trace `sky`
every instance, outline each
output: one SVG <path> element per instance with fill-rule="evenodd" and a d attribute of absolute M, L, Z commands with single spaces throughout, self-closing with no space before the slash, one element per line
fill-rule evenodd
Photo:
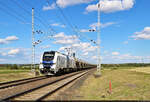
<path fill-rule="evenodd" d="M 50 51 L 52 50 L 67 54 L 66 48 L 70 48 L 74 52 L 76 53 L 76 57 L 88 62 L 96 64 L 97 62 L 97 45 L 92 42 L 97 42 L 97 20 L 98 16 L 97 12 L 98 8 L 98 3 L 100 3 L 100 37 L 101 41 L 100 48 L 100 54 L 102 63 L 108 63 L 106 64 L 117 63 L 150 63 L 150 48 L 148 47 L 150 43 L 150 24 L 149 20 L 150 16 L 149 9 L 150 11 L 150 0 L 87 0 L 0 0 L 0 64 L 28 64 L 32 62 L 32 8 L 34 8 L 34 32 L 35 42 L 42 41 L 35 45 L 35 59 L 36 63 L 39 63 L 41 55 L 44 51 Z M 88 31 L 94 28 L 94 32 Z"/>

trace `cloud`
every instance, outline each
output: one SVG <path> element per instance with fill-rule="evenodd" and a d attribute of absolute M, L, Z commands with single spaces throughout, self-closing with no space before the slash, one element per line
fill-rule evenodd
<path fill-rule="evenodd" d="M 102 23 L 100 24 L 101 28 L 103 28 L 116 24 L 115 22 L 108 22 L 106 23 Z M 90 24 L 89 27 L 93 28 L 91 29 L 96 29 L 97 26 L 98 28 L 98 23 L 92 23 L 94 24 Z"/>
<path fill-rule="evenodd" d="M 86 52 L 82 55 L 87 56 L 88 54 L 88 52 Z"/>
<path fill-rule="evenodd" d="M 121 54 L 118 52 L 112 52 L 112 55 L 116 55 L 114 56 Z"/>
<path fill-rule="evenodd" d="M 100 3 L 100 7 L 101 11 L 105 13 L 109 13 L 119 11 L 128 10 L 132 8 L 135 2 L 135 0 L 101 0 Z M 93 5 L 88 5 L 86 8 L 86 12 L 88 12 L 97 11 L 98 7 L 97 5 L 99 4 L 91 4 Z"/>
<path fill-rule="evenodd" d="M 52 26 L 64 28 L 67 26 L 57 23 L 53 23 L 53 24 L 50 25 Z"/>
<path fill-rule="evenodd" d="M 42 49 L 50 48 L 50 45 L 46 45 L 44 46 L 40 46 L 41 50 Z"/>
<path fill-rule="evenodd" d="M 94 60 L 97 60 L 97 56 L 92 56 L 93 61 Z"/>
<path fill-rule="evenodd" d="M 143 31 L 139 32 L 135 32 L 133 36 L 130 36 L 135 40 L 150 40 L 150 27 L 145 27 Z"/>
<path fill-rule="evenodd" d="M 105 49 L 104 54 L 108 54 L 108 51 L 106 50 Z"/>
<path fill-rule="evenodd" d="M 89 42 L 84 42 L 80 41 L 76 35 L 65 35 L 64 32 L 61 32 L 59 33 L 58 34 L 54 36 L 55 40 L 53 43 L 58 44 L 62 44 L 63 46 L 59 48 L 59 51 L 63 52 L 67 54 L 67 53 L 65 49 L 66 48 L 70 48 L 72 52 L 75 52 L 78 57 L 76 58 L 79 58 L 87 60 L 87 58 L 91 58 L 92 53 L 96 53 L 95 52 L 97 48 L 97 46 L 90 45 L 92 44 Z"/>
<path fill-rule="evenodd" d="M 19 53 L 21 51 L 18 49 L 13 49 L 9 51 L 8 54 L 9 55 L 15 55 Z"/>
<path fill-rule="evenodd" d="M 140 56 L 134 56 L 130 54 L 122 54 L 124 55 L 117 56 L 113 56 L 111 57 L 115 59 L 126 60 L 141 60 L 142 57 Z"/>
<path fill-rule="evenodd" d="M 0 39 L 0 44 L 4 44 L 9 43 L 4 39 Z"/>
<path fill-rule="evenodd" d="M 124 41 L 123 44 L 128 44 L 128 41 Z"/>
<path fill-rule="evenodd" d="M 2 62 L 6 61 L 6 59 L 0 59 L 0 62 Z"/>
<path fill-rule="evenodd" d="M 70 6 L 81 4 L 84 4 L 89 3 L 95 0 L 56 0 L 56 3 L 55 5 L 55 3 L 50 4 L 52 5 L 47 6 L 43 6 L 43 10 L 46 11 L 47 10 L 51 10 L 56 9 L 56 5 L 57 4 L 58 6 L 62 8 L 64 8 Z"/>
<path fill-rule="evenodd" d="M 57 6 L 53 3 L 52 5 L 48 6 L 43 6 L 43 10 L 45 11 L 55 9 L 56 7 Z"/>
<path fill-rule="evenodd" d="M 8 54 L 4 52 L 0 52 L 0 55 L 5 56 Z"/>
<path fill-rule="evenodd" d="M 94 0 L 57 0 L 56 2 L 60 7 L 64 8 L 68 6 L 76 5 L 85 3 L 89 3 Z"/>
<path fill-rule="evenodd" d="M 90 29 L 81 29 L 80 32 L 90 32 L 94 31 L 92 32 L 95 32 L 97 27 L 98 27 L 98 23 L 93 23 L 89 25 Z M 101 28 L 105 28 L 110 26 L 116 24 L 116 22 L 109 22 L 105 23 L 102 23 L 100 24 Z M 92 30 L 92 31 L 88 31 L 91 30 Z"/>
<path fill-rule="evenodd" d="M 80 32 L 90 32 L 89 29 L 81 29 Z"/>
<path fill-rule="evenodd" d="M 9 47 L 7 48 L 0 48 L 0 57 L 1 59 L 5 59 L 5 61 L 1 62 L 0 60 L 0 63 L 13 64 L 22 64 L 27 63 L 28 64 L 32 62 L 31 57 L 31 48 L 17 48 Z M 38 63 L 39 61 L 40 60 L 36 58 L 36 62 Z M 35 53 L 37 58 L 37 56 L 39 56 L 41 56 L 36 54 L 38 53 Z"/>
<path fill-rule="evenodd" d="M 7 41 L 13 41 L 18 40 L 18 37 L 14 36 L 9 36 L 4 39 Z"/>
<path fill-rule="evenodd" d="M 68 35 L 68 36 L 63 33 L 65 32 L 62 32 L 58 33 L 58 34 L 54 36 L 55 40 L 53 43 L 58 44 L 73 44 L 78 42 L 79 40 L 77 36 L 75 35 Z"/>
<path fill-rule="evenodd" d="M 9 36 L 3 39 L 0 39 L 0 44 L 6 44 L 12 41 L 15 41 L 19 39 L 18 37 L 14 36 Z"/>

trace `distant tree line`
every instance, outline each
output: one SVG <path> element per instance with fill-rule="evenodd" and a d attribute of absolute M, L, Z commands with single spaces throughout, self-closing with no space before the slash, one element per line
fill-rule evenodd
<path fill-rule="evenodd" d="M 31 69 L 31 64 L 0 64 L 0 69 L 16 69 L 14 70 L 19 69 Z M 39 64 L 35 64 L 36 68 L 37 70 L 39 66 Z"/>
<path fill-rule="evenodd" d="M 129 67 L 127 68 L 132 67 L 146 67 L 150 66 L 150 63 L 127 63 L 123 64 L 102 64 L 102 68 L 120 68 L 118 67 L 122 68 Z M 0 69 L 13 69 L 11 70 L 16 69 L 31 69 L 31 64 L 0 64 Z M 39 68 L 39 64 L 35 64 L 37 70 Z"/>
<path fill-rule="evenodd" d="M 103 69 L 104 68 L 117 67 L 146 67 L 150 66 L 150 63 L 127 63 L 123 64 L 102 64 Z"/>

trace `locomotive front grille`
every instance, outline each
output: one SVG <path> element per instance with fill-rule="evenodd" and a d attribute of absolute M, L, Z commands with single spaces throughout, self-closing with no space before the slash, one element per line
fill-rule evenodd
<path fill-rule="evenodd" d="M 44 64 L 44 68 L 49 68 L 53 65 L 49 63 L 48 64 Z"/>

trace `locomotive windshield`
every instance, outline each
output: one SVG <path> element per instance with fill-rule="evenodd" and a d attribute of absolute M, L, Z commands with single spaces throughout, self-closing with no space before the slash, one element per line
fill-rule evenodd
<path fill-rule="evenodd" d="M 50 52 L 44 52 L 43 61 L 52 61 L 54 59 L 55 53 L 54 51 Z"/>

